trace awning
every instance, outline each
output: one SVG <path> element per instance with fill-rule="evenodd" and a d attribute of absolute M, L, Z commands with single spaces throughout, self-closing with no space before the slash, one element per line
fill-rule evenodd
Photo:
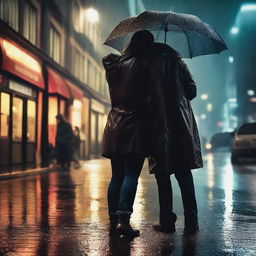
<path fill-rule="evenodd" d="M 60 95 L 66 98 L 70 98 L 71 95 L 70 92 L 69 88 L 64 79 L 54 71 L 52 69 L 48 68 L 48 92 L 51 93 L 55 93 Z"/>
<path fill-rule="evenodd" d="M 44 83 L 41 64 L 39 60 L 25 49 L 20 46 L 14 42 L 10 40 L 0 37 L 0 45 L 2 53 L 2 57 L 1 66 L 2 69 L 11 73 L 19 77 L 24 80 L 33 84 L 43 89 L 45 88 Z"/>
<path fill-rule="evenodd" d="M 83 91 L 81 90 L 75 85 L 69 81 L 67 80 L 65 80 L 70 90 L 72 98 L 75 99 L 80 100 L 78 101 L 82 101 L 83 95 L 84 97 Z"/>

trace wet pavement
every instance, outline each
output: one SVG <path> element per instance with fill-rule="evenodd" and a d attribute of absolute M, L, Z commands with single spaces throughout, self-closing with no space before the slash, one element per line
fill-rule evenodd
<path fill-rule="evenodd" d="M 174 211 L 178 216 L 176 233 L 172 235 L 162 234 L 152 230 L 151 224 L 158 219 L 158 204 L 156 184 L 153 176 L 148 174 L 145 168 L 140 179 L 132 220 L 133 226 L 141 230 L 141 235 L 130 242 L 120 240 L 118 237 L 109 234 L 108 223 L 106 193 L 110 175 L 110 166 L 108 160 L 96 160 L 85 162 L 82 169 L 66 172 L 58 171 L 0 181 L 0 255 L 19 256 L 53 255 L 58 256 L 92 256 L 115 255 L 120 256 L 131 255 L 136 256 L 153 255 L 195 255 L 206 256 L 229 255 L 256 255 L 256 164 L 248 162 L 235 166 L 230 165 L 230 156 L 227 152 L 205 155 L 205 168 L 193 171 L 199 210 L 200 231 L 197 235 L 189 237 L 183 237 L 183 214 L 181 198 L 175 177 L 171 176 L 174 190 Z"/>

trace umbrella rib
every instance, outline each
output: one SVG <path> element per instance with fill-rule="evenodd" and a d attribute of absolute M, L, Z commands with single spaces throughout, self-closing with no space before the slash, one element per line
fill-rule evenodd
<path fill-rule="evenodd" d="M 184 32 L 186 35 L 187 43 L 188 45 L 189 57 L 192 58 L 191 50 L 192 51 L 190 44 L 188 35 L 187 31 L 184 31 Z"/>

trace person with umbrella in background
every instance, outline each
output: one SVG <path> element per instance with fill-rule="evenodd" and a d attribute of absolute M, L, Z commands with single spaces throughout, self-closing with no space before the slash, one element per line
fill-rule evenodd
<path fill-rule="evenodd" d="M 176 216 L 173 212 L 172 205 L 172 190 L 170 178 L 170 174 L 174 174 L 179 184 L 181 191 L 184 209 L 185 225 L 184 234 L 194 234 L 199 228 L 198 221 L 196 200 L 193 179 L 191 169 L 202 167 L 202 161 L 200 143 L 197 127 L 190 102 L 196 95 L 196 86 L 185 63 L 181 59 L 181 57 L 192 57 L 214 53 L 219 53 L 227 48 L 222 38 L 207 24 L 203 22 L 196 16 L 171 12 L 166 12 L 146 11 L 135 17 L 129 18 L 121 22 L 111 33 L 105 42 L 106 45 L 110 46 L 119 51 L 122 52 L 132 37 L 142 31 L 146 30 L 152 32 L 156 42 L 164 42 L 164 44 L 158 43 L 154 44 L 153 50 L 149 61 L 147 74 L 149 83 L 146 91 L 147 99 L 145 106 L 148 110 L 145 123 L 147 126 L 146 133 L 148 138 L 147 143 L 149 159 L 149 172 L 155 174 L 158 186 L 160 210 L 159 223 L 153 225 L 156 230 L 163 232 L 171 233 L 175 231 Z"/>

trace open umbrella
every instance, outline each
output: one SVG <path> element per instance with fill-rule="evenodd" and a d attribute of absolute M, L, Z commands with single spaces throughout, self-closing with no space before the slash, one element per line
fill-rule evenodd
<path fill-rule="evenodd" d="M 224 41 L 210 25 L 202 21 L 197 17 L 193 15 L 173 12 L 146 11 L 137 16 L 126 19 L 118 24 L 106 40 L 104 44 L 109 46 L 121 52 L 126 48 L 133 34 L 138 31 L 143 30 L 147 30 L 153 33 L 156 42 L 163 42 L 169 45 L 177 51 L 183 57 L 192 58 L 196 56 L 219 53 L 227 48 L 227 47 Z"/>

